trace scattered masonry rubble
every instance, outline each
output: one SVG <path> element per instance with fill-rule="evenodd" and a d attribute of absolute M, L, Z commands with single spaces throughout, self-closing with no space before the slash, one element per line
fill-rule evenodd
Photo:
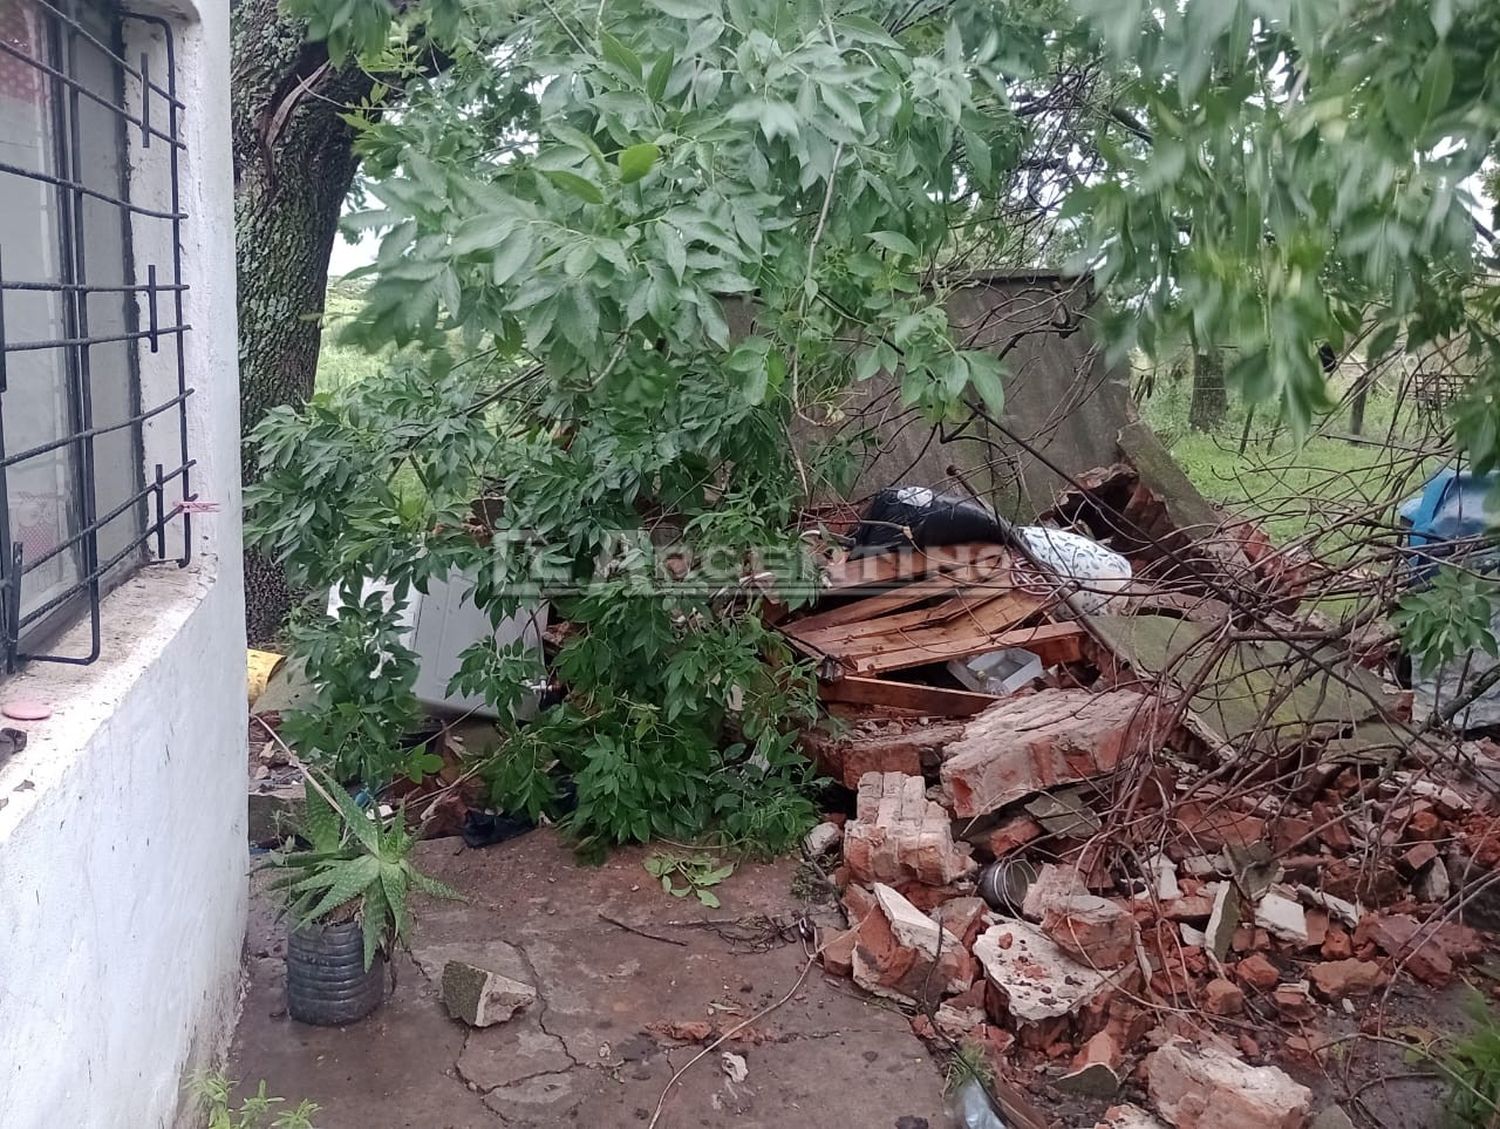
<path fill-rule="evenodd" d="M 795 648 L 818 661 L 828 723 L 803 735 L 806 751 L 854 793 L 853 816 L 836 815 L 809 840 L 839 890 L 847 927 L 818 937 L 825 970 L 910 1009 L 914 1031 L 942 1051 L 966 1047 L 990 1062 L 1010 1124 L 1060 1124 L 1026 1103 L 1038 1088 L 1095 1101 L 1098 1128 L 1234 1129 L 1349 1123 L 1345 1112 L 1292 1077 L 1320 1074 L 1335 1054 L 1336 1030 L 1383 1034 L 1383 998 L 1396 983 L 1441 989 L 1481 957 L 1500 921 L 1500 748 L 1484 740 L 1458 742 L 1412 722 L 1410 698 L 1367 653 L 1301 647 L 1293 616 L 1311 566 L 1279 555 L 1262 532 L 1241 522 L 1214 536 L 1178 529 L 1184 508 L 1161 503 L 1144 475 L 1125 465 L 1097 472 L 1061 499 L 1053 517 L 1105 542 L 1122 513 L 1148 525 L 1150 536 L 1114 540 L 1136 569 L 1127 607 L 1081 618 L 1066 599 L 1066 577 L 1048 576 L 1018 548 L 962 544 L 831 562 L 825 595 L 806 615 L 777 624 Z M 1040 675 L 1010 694 L 979 694 L 952 677 L 952 665 L 1006 647 L 1039 656 Z M 1255 593 L 1254 615 L 1224 595 Z"/>

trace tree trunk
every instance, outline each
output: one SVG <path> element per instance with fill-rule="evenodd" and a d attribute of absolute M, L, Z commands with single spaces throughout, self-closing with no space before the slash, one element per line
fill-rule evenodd
<path fill-rule="evenodd" d="M 322 45 L 307 42 L 303 23 L 281 16 L 277 0 L 232 0 L 232 139 L 234 152 L 242 433 L 246 435 L 272 406 L 303 403 L 313 392 L 330 255 L 342 206 L 357 168 L 352 129 L 337 115 L 368 97 L 376 80 L 356 67 L 333 68 Z M 292 597 L 281 568 L 257 553 L 246 552 L 247 634 L 253 643 L 266 643 L 278 633 Z M 251 482 L 256 468 L 255 451 L 242 447 L 243 481 Z"/>
<path fill-rule="evenodd" d="M 1211 431 L 1224 421 L 1227 413 L 1227 394 L 1225 385 L 1222 353 L 1215 349 L 1204 351 L 1195 351 L 1193 357 L 1193 379 L 1189 413 L 1189 426 L 1196 431 Z"/>
<path fill-rule="evenodd" d="M 1363 435 L 1369 390 L 1374 381 L 1378 365 L 1371 361 L 1357 380 L 1351 395 L 1350 430 L 1353 435 Z"/>

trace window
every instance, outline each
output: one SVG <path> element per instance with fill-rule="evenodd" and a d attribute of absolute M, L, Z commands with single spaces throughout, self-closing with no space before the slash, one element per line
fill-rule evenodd
<path fill-rule="evenodd" d="M 161 19 L 128 15 L 104 0 L 0 0 L 0 646 L 7 671 L 26 659 L 90 662 L 101 652 L 101 596 L 141 567 L 168 561 L 167 531 L 182 540 L 169 562 L 185 565 L 191 542 L 184 336 L 178 126 L 184 106 L 175 96 L 169 28 Z M 68 654 L 47 654 L 59 631 L 87 616 L 92 644 Z"/>

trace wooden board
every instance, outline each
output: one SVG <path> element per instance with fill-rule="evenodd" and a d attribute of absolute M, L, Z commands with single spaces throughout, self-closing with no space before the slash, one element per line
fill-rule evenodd
<path fill-rule="evenodd" d="M 927 600 L 950 595 L 963 584 L 979 579 L 990 570 L 970 566 L 917 579 L 881 594 L 851 601 L 839 607 L 801 618 L 787 627 L 801 637 L 817 631 L 857 622 L 899 610 Z"/>
<path fill-rule="evenodd" d="M 1086 634 L 1077 622 L 1046 623 L 1025 627 L 1015 626 L 1038 613 L 1044 602 L 1041 598 L 1013 592 L 972 609 L 972 614 L 955 621 L 860 639 L 822 651 L 791 635 L 788 640 L 806 656 L 837 662 L 850 675 L 874 675 L 961 658 L 1009 647 L 1025 648 L 1039 655 L 1044 665 L 1081 661 Z"/>
<path fill-rule="evenodd" d="M 998 583 L 993 585 L 969 585 L 958 589 L 947 599 L 933 606 L 887 615 L 881 615 L 823 629 L 804 630 L 800 622 L 787 625 L 785 633 L 827 654 L 860 648 L 862 640 L 897 637 L 915 630 L 937 628 L 972 618 L 989 604 L 1019 596 L 1026 598 L 1028 607 L 1041 602 L 1019 592 L 1011 585 Z"/>
<path fill-rule="evenodd" d="M 835 563 L 828 568 L 824 577 L 824 592 L 829 595 L 865 588 L 889 585 L 922 577 L 939 571 L 1005 558 L 1005 551 L 1001 546 L 981 543 L 966 543 L 958 545 L 906 550 Z"/>
<path fill-rule="evenodd" d="M 875 705 L 914 710 L 930 716 L 968 717 L 974 715 L 1005 699 L 984 694 L 961 690 L 863 677 L 847 677 L 819 684 L 819 696 L 823 701 L 857 705 Z"/>

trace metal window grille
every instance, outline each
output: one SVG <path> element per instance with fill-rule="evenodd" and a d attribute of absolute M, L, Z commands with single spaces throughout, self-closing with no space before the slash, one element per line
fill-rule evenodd
<path fill-rule="evenodd" d="M 189 563 L 193 504 L 186 410 L 189 388 L 184 353 L 183 212 L 179 172 L 184 150 L 172 28 L 158 17 L 130 14 L 103 0 L 0 0 L 0 651 L 7 672 L 26 660 L 88 664 L 101 653 L 101 597 L 140 566 Z M 83 653 L 51 653 L 57 633 L 87 615 L 91 642 Z M 153 48 L 127 60 L 125 28 Z M 154 455 L 173 454 L 146 473 L 148 441 Z M 165 60 L 165 74 L 152 73 L 153 56 Z M 150 379 L 142 380 L 142 359 L 150 354 Z"/>

